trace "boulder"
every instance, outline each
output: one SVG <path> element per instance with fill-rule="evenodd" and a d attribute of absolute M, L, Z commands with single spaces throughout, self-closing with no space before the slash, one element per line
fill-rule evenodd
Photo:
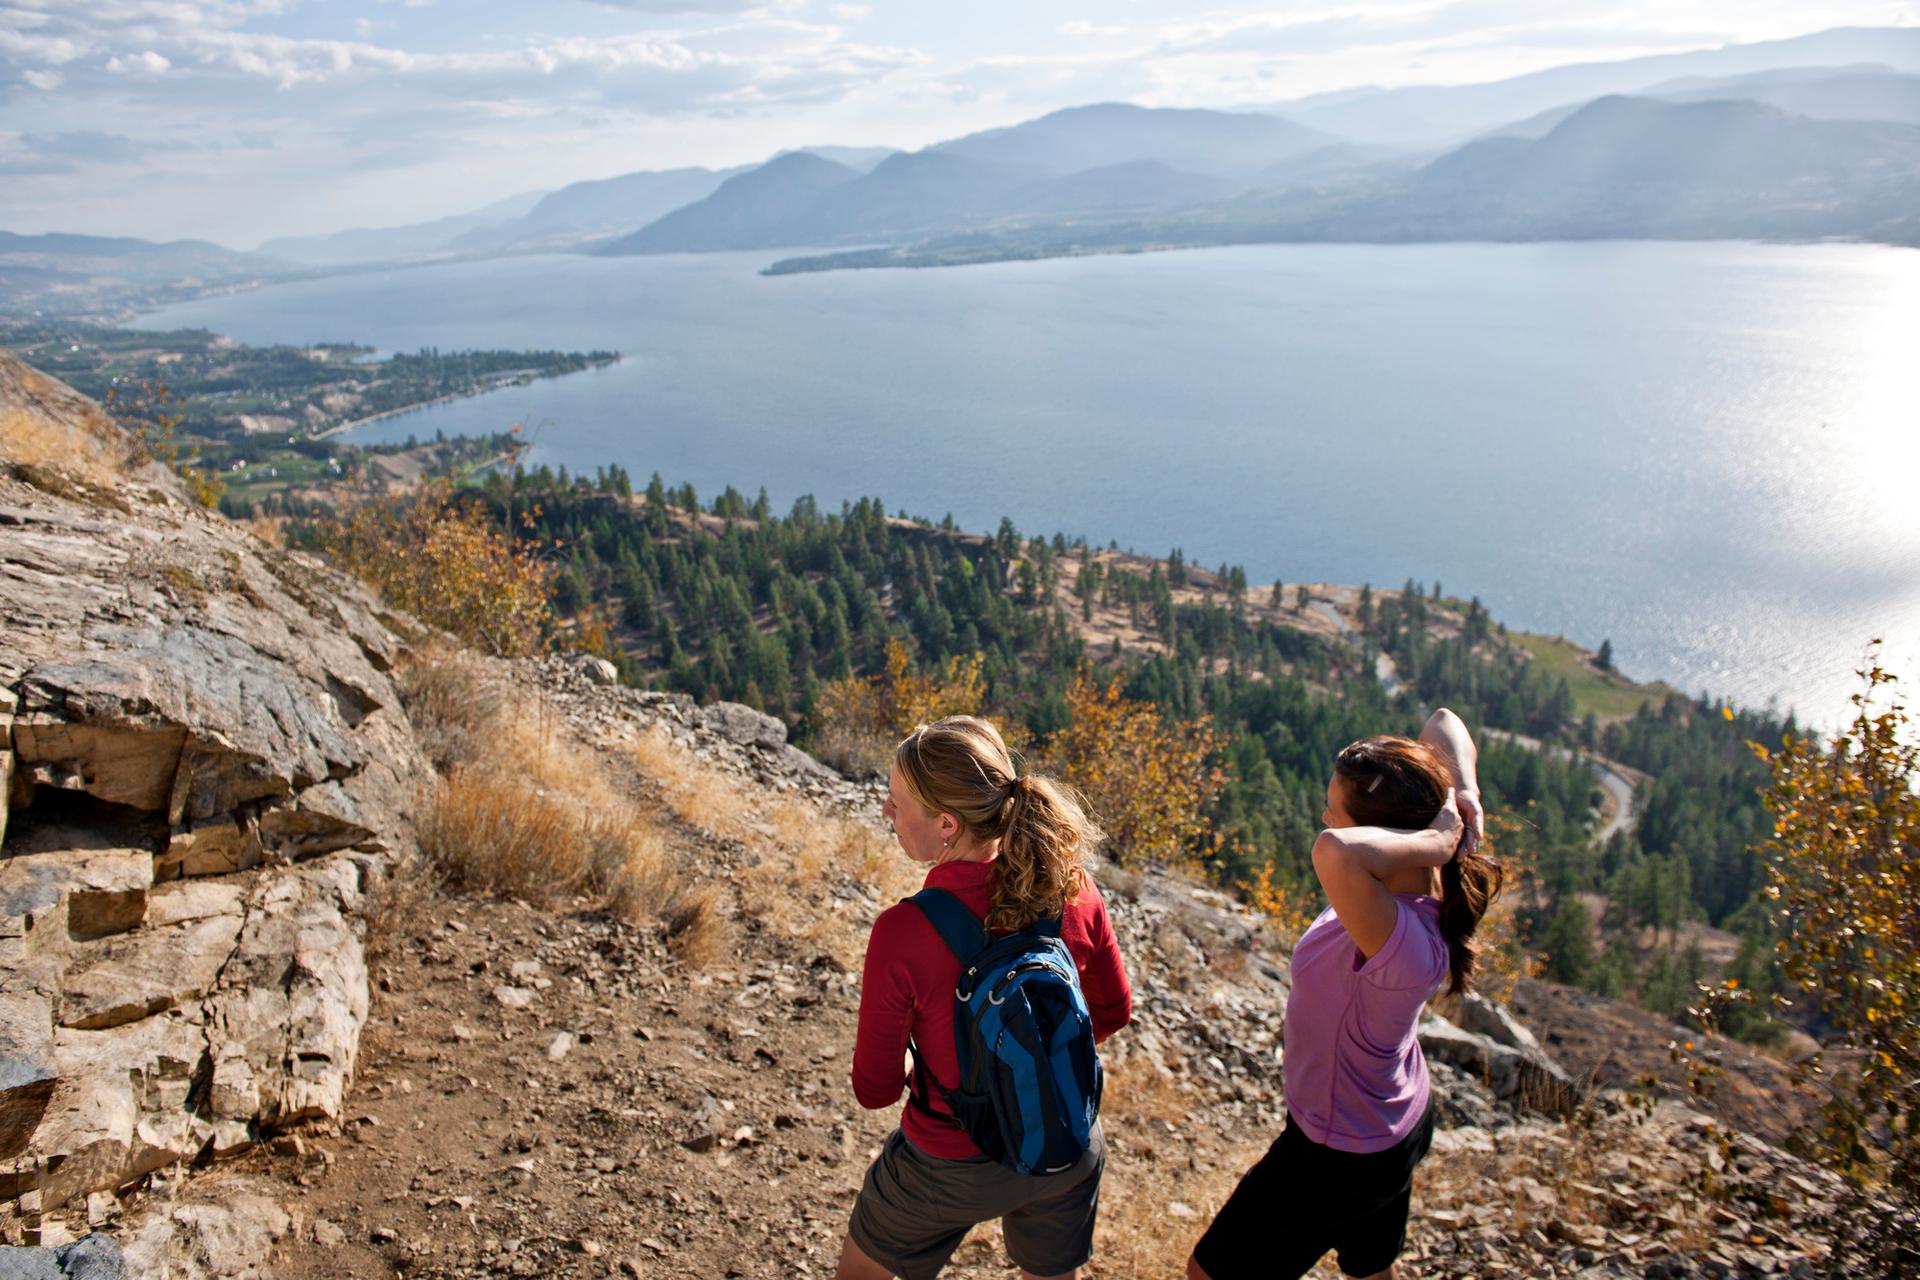
<path fill-rule="evenodd" d="M 94 796 L 138 809 L 166 808 L 171 819 L 224 815 L 247 801 L 282 795 L 354 771 L 365 761 L 328 690 L 300 677 L 288 664 L 238 637 L 182 622 L 136 626 L 98 623 L 84 634 L 96 651 L 85 658 L 41 663 L 26 672 L 14 740 L 23 766 L 49 768 Z"/>
<path fill-rule="evenodd" d="M 742 704 L 727 702 L 716 702 L 700 710 L 701 719 L 710 730 L 741 746 L 759 746 L 775 751 L 786 743 L 787 726 L 778 718 L 764 714 Z"/>
<path fill-rule="evenodd" d="M 402 647 L 366 590 L 302 556 L 265 547 L 230 522 L 186 504 L 153 500 L 127 518 L 102 519 L 81 501 L 52 495 L 0 473 L 0 518 L 9 528 L 0 556 L 0 681 L 14 705 L 0 713 L 0 766 L 12 769 L 11 809 L 27 808 L 45 788 L 81 793 L 174 825 L 161 876 L 230 870 L 256 861 L 246 816 L 261 806 L 293 811 L 279 829 L 297 857 L 354 844 L 406 845 L 409 812 L 424 765 L 390 679 Z M 301 804 L 303 792 L 330 784 L 345 796 Z"/>
<path fill-rule="evenodd" d="M 65 1280 L 57 1252 L 53 1249 L 34 1247 L 0 1247 L 0 1280 Z"/>
<path fill-rule="evenodd" d="M 0 1173 L 0 1198 L 37 1185 L 50 1208 L 95 1191 L 110 1190 L 164 1165 L 243 1149 L 277 1126 L 315 1117 L 338 1119 L 353 1071 L 369 996 L 362 947 L 351 921 L 361 906 L 362 864 L 347 857 L 252 872 L 251 883 L 179 881 L 153 891 L 151 918 L 140 929 L 96 941 L 69 941 L 57 958 L 21 959 L 28 939 L 0 939 L 0 1158 L 13 1162 Z M 32 967 L 51 963 L 59 967 L 49 976 Z"/>
<path fill-rule="evenodd" d="M 184 1015 L 168 1014 L 105 1030 L 58 1029 L 53 1049 L 59 1080 L 44 1117 L 31 1139 L 30 1150 L 40 1160 L 40 1189 L 49 1209 L 97 1190 L 112 1189 L 153 1170 L 196 1155 L 206 1138 L 187 1113 L 190 1095 L 208 1054 L 205 1029 Z"/>
<path fill-rule="evenodd" d="M 128 1280 L 128 1272 L 121 1247 L 113 1237 L 95 1231 L 56 1251 L 67 1280 Z"/>
<path fill-rule="evenodd" d="M 611 662 L 604 658 L 589 654 L 580 654 L 575 659 L 575 668 L 591 682 L 598 685 L 613 685 L 618 683 L 619 675 L 618 668 Z"/>
<path fill-rule="evenodd" d="M 362 943 L 348 921 L 360 909 L 359 869 L 347 860 L 328 860 L 265 877 L 248 904 L 246 921 L 206 1008 L 215 1082 L 225 1082 L 229 1098 L 243 1096 L 249 1085 L 259 1099 L 253 1117 L 267 1127 L 314 1117 L 338 1118 L 356 1063 L 359 1034 L 368 1010 L 368 986 Z"/>
<path fill-rule="evenodd" d="M 1497 1043 L 1524 1053 L 1545 1054 L 1535 1035 L 1515 1017 L 1506 1005 L 1494 1003 L 1478 993 L 1468 992 L 1461 995 L 1455 1020 L 1462 1029 L 1488 1038 Z"/>
<path fill-rule="evenodd" d="M 158 881 L 174 880 L 181 877 L 226 874 L 259 866 L 264 855 L 257 820 L 249 813 L 223 816 L 199 822 L 183 821 L 173 833 L 163 854 L 155 862 L 154 878 Z"/>
<path fill-rule="evenodd" d="M 126 1233 L 124 1248 L 127 1273 L 143 1280 L 268 1280 L 273 1246 L 286 1237 L 292 1226 L 291 1216 L 264 1190 L 225 1188 L 218 1203 L 177 1204 L 169 1212 L 153 1214 Z"/>
<path fill-rule="evenodd" d="M 73 960 L 64 979 L 58 1017 L 62 1026 L 91 1030 L 109 1028 L 195 1001 L 209 993 L 232 952 L 243 922 L 238 912 L 156 929 L 152 928 L 94 945 Z"/>
<path fill-rule="evenodd" d="M 133 929 L 143 920 L 153 877 L 153 856 L 140 848 L 80 848 L 18 854 L 0 861 L 0 935 L 30 938 L 29 951 L 64 948 L 68 939 L 94 938 Z"/>
<path fill-rule="evenodd" d="M 374 828 L 362 821 L 361 808 L 347 788 L 334 781 L 305 790 L 290 804 L 270 807 L 261 814 L 258 825 L 260 843 L 282 860 L 299 860 L 360 845 L 373 837 Z"/>
<path fill-rule="evenodd" d="M 812 777 L 825 781 L 839 781 L 842 776 L 828 765 L 809 754 L 789 744 L 780 747 L 779 758 L 784 770 L 790 774 L 806 777 Z"/>
<path fill-rule="evenodd" d="M 148 900 L 147 927 L 157 928 L 220 916 L 239 917 L 243 912 L 247 886 L 235 880 L 192 880 L 155 885 Z"/>
<path fill-rule="evenodd" d="M 9 1160 L 21 1154 L 43 1117 L 56 1084 L 50 999 L 40 993 L 0 994 L 0 1160 Z"/>
<path fill-rule="evenodd" d="M 1465 1029 L 1431 1012 L 1420 1021 L 1418 1036 L 1423 1052 L 1431 1059 L 1443 1062 L 1485 1082 L 1496 1098 L 1513 1100 L 1531 1109 L 1552 1115 L 1564 1115 L 1577 1105 L 1583 1092 L 1558 1064 L 1538 1050 L 1522 1051 Z"/>

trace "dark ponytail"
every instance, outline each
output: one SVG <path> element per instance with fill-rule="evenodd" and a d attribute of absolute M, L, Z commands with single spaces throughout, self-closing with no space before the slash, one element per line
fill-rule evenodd
<path fill-rule="evenodd" d="M 1440 909 L 1441 930 L 1448 946 L 1450 958 L 1450 980 L 1446 994 L 1457 995 L 1464 991 L 1479 954 L 1473 938 L 1488 907 L 1501 890 L 1505 873 L 1500 864 L 1485 853 L 1471 837 L 1466 837 L 1454 857 L 1440 869 L 1443 891 Z"/>
<path fill-rule="evenodd" d="M 1334 764 L 1347 813 L 1360 825 L 1416 830 L 1428 826 L 1444 805 L 1453 780 L 1441 755 L 1425 742 L 1385 735 L 1360 740 L 1341 750 Z M 1441 867 L 1440 927 L 1449 952 L 1450 972 L 1448 995 L 1464 992 L 1479 952 L 1473 940 L 1482 917 L 1503 883 L 1503 868 L 1473 841 L 1464 838 L 1452 859 Z"/>

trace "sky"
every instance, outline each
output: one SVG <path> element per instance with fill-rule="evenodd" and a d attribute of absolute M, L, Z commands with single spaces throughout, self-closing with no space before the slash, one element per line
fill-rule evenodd
<path fill-rule="evenodd" d="M 1481 82 L 1553 66 L 1793 36 L 1830 27 L 1920 24 L 1920 0 L 1394 0 L 1340 3 L 1174 0 L 597 0 L 0 0 L 0 230 L 204 238 L 242 249 L 273 236 L 392 225 L 474 210 L 502 197 L 635 170 L 754 163 L 780 149 L 829 143 L 910 148 L 1093 101 L 1259 110 L 1307 95 L 1357 86 Z"/>

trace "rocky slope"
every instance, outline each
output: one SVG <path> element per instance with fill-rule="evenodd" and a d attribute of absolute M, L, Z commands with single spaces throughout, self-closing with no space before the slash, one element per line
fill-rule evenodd
<path fill-rule="evenodd" d="M 863 1167 L 897 1116 L 860 1111 L 847 1088 L 864 930 L 877 908 L 916 884 L 876 821 L 880 789 L 834 778 L 782 744 L 778 724 L 745 710 L 596 685 L 564 661 L 495 669 L 515 697 L 592 746 L 631 794 L 652 800 L 683 868 L 724 891 L 734 940 L 704 967 L 685 962 L 654 928 L 633 927 L 588 899 L 542 911 L 512 900 L 426 895 L 378 962 L 359 1093 L 344 1126 L 247 1157 L 250 1177 L 291 1181 L 294 1230 L 275 1255 L 275 1274 L 300 1280 L 394 1273 L 438 1278 L 553 1275 L 790 1277 L 829 1274 Z M 1808 1274 L 1823 1245 L 1808 1219 L 1837 1194 L 1829 1181 L 1766 1143 L 1682 1103 L 1683 1085 L 1581 1096 L 1502 1009 L 1473 1004 L 1424 1028 L 1447 1123 L 1421 1181 L 1412 1251 L 1423 1276 L 1682 1276 Z M 1280 1125 L 1280 1015 L 1288 983 L 1286 950 L 1257 916 L 1176 874 L 1098 868 L 1136 986 L 1136 1021 L 1105 1049 L 1111 1076 L 1104 1113 L 1113 1152 L 1093 1277 L 1177 1275 L 1187 1247 Z M 967 1280 L 1007 1274 L 994 1229 L 971 1236 L 947 1274 Z M 845 854 L 821 865 L 793 857 L 795 806 Z"/>
<path fill-rule="evenodd" d="M 437 710 L 421 702 L 409 626 L 349 582 L 192 506 L 156 478 L 10 462 L 0 475 L 0 762 L 8 801 L 0 870 L 0 1233 L 46 1275 L 97 1248 L 54 1252 L 94 1228 L 140 1277 L 829 1275 L 862 1167 L 895 1119 L 856 1108 L 846 1085 L 865 931 L 876 911 L 917 884 L 878 820 L 879 788 L 842 778 L 786 743 L 784 725 L 755 712 L 610 686 L 601 664 L 556 659 L 481 667 Z M 1686 1080 L 1610 1060 L 1616 1089 L 1588 1091 L 1540 1047 L 1591 1050 L 1579 1028 L 1639 1024 L 1535 988 L 1533 1033 L 1498 1006 L 1469 1003 L 1423 1027 L 1447 1125 L 1421 1178 L 1410 1250 L 1424 1276 L 1808 1274 L 1825 1249 L 1815 1219 L 1836 1197 L 1832 1183 L 1731 1122 L 1779 1135 L 1752 1118 L 1788 1096 L 1766 1062 L 1726 1055 L 1743 1106 L 1708 1114 L 1684 1104 Z M 1278 1126 L 1288 941 L 1227 897 L 1175 874 L 1098 868 L 1136 987 L 1136 1023 L 1110 1042 L 1106 1119 L 1113 1156 L 1093 1277 L 1166 1276 Z M 593 802 L 631 805 L 657 855 L 656 901 L 443 891 L 415 855 L 416 804 L 464 706 L 507 707 L 538 743 L 567 743 L 600 786 Z M 1004 1275 L 996 1232 L 981 1230 L 961 1249 L 952 1276 Z M 43 395 L 30 410 L 39 438 L 73 427 Z"/>

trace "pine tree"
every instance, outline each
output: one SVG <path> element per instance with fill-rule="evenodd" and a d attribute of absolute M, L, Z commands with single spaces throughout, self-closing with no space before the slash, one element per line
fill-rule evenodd
<path fill-rule="evenodd" d="M 1543 975 L 1552 981 L 1575 986 L 1585 981 L 1593 964 L 1591 916 L 1577 895 L 1563 894 L 1557 909 L 1541 939 L 1540 946 L 1544 956 Z"/>

